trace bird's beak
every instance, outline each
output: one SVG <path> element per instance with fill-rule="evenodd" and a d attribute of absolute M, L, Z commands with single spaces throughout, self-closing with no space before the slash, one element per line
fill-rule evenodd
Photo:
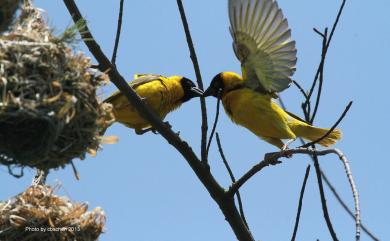
<path fill-rule="evenodd" d="M 203 93 L 204 98 L 205 97 L 212 96 L 217 97 L 217 90 L 211 86 Z"/>
<path fill-rule="evenodd" d="M 200 89 L 196 87 L 192 87 L 191 89 L 191 93 L 192 92 L 194 97 L 200 97 L 204 95 L 204 92 Z"/>

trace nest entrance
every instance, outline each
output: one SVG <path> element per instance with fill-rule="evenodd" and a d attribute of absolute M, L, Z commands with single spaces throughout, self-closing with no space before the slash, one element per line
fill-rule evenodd
<path fill-rule="evenodd" d="M 0 116 L 0 153 L 4 154 L 8 157 L 14 160 L 20 160 L 22 165 L 26 162 L 26 163 L 45 158 L 49 153 L 57 136 L 52 133 L 58 133 L 58 128 L 51 119 L 44 116 L 38 116 L 35 114 L 28 111 L 19 110 L 15 112 L 7 112 L 1 115 Z"/>

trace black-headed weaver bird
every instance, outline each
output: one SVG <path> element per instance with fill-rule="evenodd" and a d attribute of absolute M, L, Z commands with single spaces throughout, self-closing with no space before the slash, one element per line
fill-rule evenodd
<path fill-rule="evenodd" d="M 193 98 L 202 96 L 203 92 L 195 86 L 195 85 L 191 80 L 181 76 L 175 76 L 165 77 L 160 75 L 150 74 L 144 74 L 140 75 L 135 75 L 133 80 L 129 84 L 135 91 L 156 114 L 163 120 L 166 116 L 169 113 L 180 107 L 183 103 Z M 130 128 L 134 129 L 137 134 L 143 134 L 150 130 L 150 123 L 143 119 L 132 105 L 128 101 L 126 97 L 118 91 L 107 98 L 104 102 L 112 104 L 114 117 L 116 121 Z"/>
<path fill-rule="evenodd" d="M 313 141 L 325 135 L 329 129 L 319 128 L 313 126 L 296 116 L 284 110 L 274 102 L 272 98 L 277 98 L 277 93 L 289 87 L 297 60 L 295 42 L 291 38 L 291 33 L 287 21 L 275 0 L 229 0 L 228 5 L 230 24 L 230 31 L 233 38 L 233 48 L 236 56 L 241 63 L 242 75 L 231 72 L 222 72 L 214 77 L 209 87 L 205 92 L 203 96 L 213 96 L 221 98 L 225 111 L 232 121 L 248 129 L 256 135 L 267 142 L 283 150 L 287 147 L 282 140 L 286 139 L 293 140 L 299 137 Z M 326 147 L 331 145 L 341 138 L 341 130 L 335 130 L 318 143 Z"/>

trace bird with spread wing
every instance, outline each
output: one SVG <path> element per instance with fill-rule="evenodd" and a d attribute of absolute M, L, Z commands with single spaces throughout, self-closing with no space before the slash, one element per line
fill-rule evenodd
<path fill-rule="evenodd" d="M 221 98 L 225 111 L 232 121 L 248 129 L 260 138 L 281 149 L 285 149 L 287 145 L 281 140 L 285 139 L 293 140 L 299 137 L 312 141 L 319 139 L 327 133 L 329 129 L 315 127 L 301 119 L 295 115 L 284 110 L 272 100 L 278 97 L 278 93 L 289 87 L 292 81 L 291 77 L 294 73 L 297 60 L 295 42 L 291 38 L 291 33 L 287 20 L 275 0 L 228 0 L 228 7 L 230 23 L 230 31 L 233 38 L 233 47 L 235 54 L 241 63 L 242 75 L 231 72 L 222 72 L 214 77 L 209 87 L 203 95 Z M 341 131 L 336 129 L 318 143 L 326 147 L 331 145 L 341 138 Z"/>

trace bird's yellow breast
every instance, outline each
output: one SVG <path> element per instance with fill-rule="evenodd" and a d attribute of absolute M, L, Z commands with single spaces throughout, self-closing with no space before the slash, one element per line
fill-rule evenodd
<path fill-rule="evenodd" d="M 288 126 L 288 116 L 278 105 L 274 103 L 269 95 L 260 94 L 247 88 L 239 88 L 241 89 L 234 90 L 227 93 L 222 96 L 222 101 L 226 112 L 232 120 L 234 122 L 245 127 L 258 136 L 263 138 L 268 137 L 283 139 L 295 138 L 295 136 Z"/>
<path fill-rule="evenodd" d="M 163 78 L 154 80 L 136 87 L 135 91 L 156 114 L 163 120 L 167 114 L 177 108 L 181 105 L 181 101 L 180 101 L 184 94 L 179 82 L 170 80 L 169 78 Z M 134 107 L 128 101 L 126 97 L 120 94 L 118 96 L 109 101 L 113 106 L 114 115 L 117 121 L 131 128 L 138 129 L 142 129 L 150 126 L 150 124 L 141 117 Z"/>

